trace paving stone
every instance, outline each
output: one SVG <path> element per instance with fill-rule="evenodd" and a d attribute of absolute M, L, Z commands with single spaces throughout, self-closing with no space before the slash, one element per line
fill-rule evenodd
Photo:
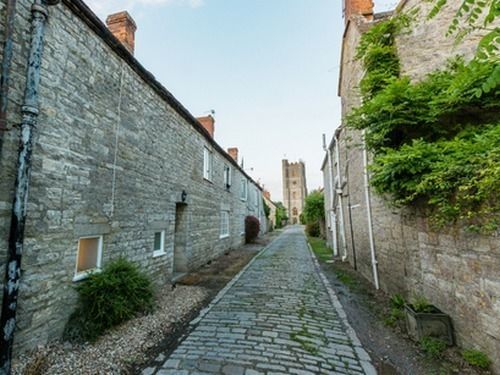
<path fill-rule="evenodd" d="M 230 282 L 224 293 L 217 296 L 207 313 L 200 319 L 195 329 L 163 365 L 162 371 L 179 375 L 186 374 L 215 373 L 231 375 L 258 375 L 282 374 L 305 375 L 324 373 L 374 374 L 370 360 L 345 319 L 345 313 L 340 310 L 320 274 L 310 253 L 301 227 L 293 227 L 287 230 L 264 251 L 237 279 Z"/>

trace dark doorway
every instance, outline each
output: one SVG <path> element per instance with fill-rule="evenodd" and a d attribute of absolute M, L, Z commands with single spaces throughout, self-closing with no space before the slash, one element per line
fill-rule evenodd
<path fill-rule="evenodd" d="M 175 278 L 183 274 L 187 273 L 188 269 L 188 264 L 187 260 L 186 251 L 188 235 L 188 226 L 187 209 L 187 205 L 182 203 L 177 203 L 176 206 L 175 222 L 174 245 L 173 274 L 174 279 Z"/>

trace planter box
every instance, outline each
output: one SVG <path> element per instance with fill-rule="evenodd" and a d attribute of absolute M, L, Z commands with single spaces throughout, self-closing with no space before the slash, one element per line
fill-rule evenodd
<path fill-rule="evenodd" d="M 454 340 L 453 329 L 450 317 L 441 311 L 436 307 L 432 306 L 433 311 L 423 313 L 414 311 L 412 305 L 406 304 L 405 305 L 406 325 L 409 336 L 416 341 L 420 341 L 424 336 L 429 336 L 441 339 L 450 345 L 454 345 Z"/>

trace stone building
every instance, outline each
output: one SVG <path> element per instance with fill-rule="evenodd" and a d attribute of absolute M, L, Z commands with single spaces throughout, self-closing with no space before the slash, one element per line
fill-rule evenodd
<path fill-rule="evenodd" d="M 9 131 L 0 132 L 2 144 L 0 159 L 0 259 L 4 270 L 8 240 L 20 133 L 18 129 L 26 110 L 24 95 L 29 47 L 32 39 L 31 24 L 44 25 L 43 52 L 40 66 L 34 66 L 40 79 L 35 105 L 38 123 L 34 130 L 31 171 L 17 317 L 16 348 L 28 349 L 60 337 L 76 302 L 75 285 L 86 277 L 87 271 L 98 269 L 113 259 L 124 257 L 138 264 L 159 287 L 166 287 L 175 276 L 196 268 L 244 242 L 244 218 L 252 214 L 265 223 L 261 187 L 239 167 L 234 148 L 231 156 L 214 141 L 214 117 L 196 118 L 133 57 L 135 24 L 127 12 L 108 17 L 109 30 L 81 0 L 64 0 L 51 7 L 39 0 L 17 0 L 12 30 L 8 30 L 6 1 L 0 2 L 0 34 L 13 42 L 5 126 Z M 7 59 L 6 50 L 2 48 L 0 58 Z"/>
<path fill-rule="evenodd" d="M 267 205 L 268 206 L 270 211 L 268 219 L 268 225 L 270 229 L 274 229 L 276 226 L 276 213 L 277 207 L 275 203 L 271 200 L 271 195 L 269 191 L 265 190 L 263 192 L 263 197 L 264 201 Z"/>
<path fill-rule="evenodd" d="M 330 144 L 325 146 L 326 153 L 322 167 L 324 175 L 325 201 L 328 240 L 337 255 L 346 260 L 375 286 L 391 294 L 402 293 L 408 298 L 422 295 L 452 317 L 458 345 L 468 348 L 474 347 L 487 353 L 494 362 L 496 373 L 500 372 L 500 282 L 500 241 L 498 233 L 488 236 L 471 233 L 458 226 L 450 227 L 440 232 L 431 229 L 428 220 L 412 208 L 396 209 L 370 190 L 367 168 L 371 156 L 364 150 L 362 132 L 340 126 L 335 132 Z M 452 1 L 431 21 L 426 18 L 432 4 L 416 0 L 405 0 L 400 2 L 395 12 L 405 12 L 416 8 L 420 10 L 410 30 L 396 37 L 396 44 L 403 74 L 417 81 L 430 72 L 444 67 L 448 58 L 458 55 L 471 59 L 482 36 L 477 33 L 468 34 L 461 43 L 455 44 L 454 38 L 445 35 L 461 1 Z M 359 84 L 364 72 L 360 61 L 354 57 L 362 33 L 393 13 L 374 14 L 372 0 L 345 0 L 345 31 L 343 37 L 339 93 L 341 97 L 343 119 L 361 103 Z"/>
<path fill-rule="evenodd" d="M 289 219 L 289 223 L 296 224 L 300 222 L 299 218 L 302 212 L 307 194 L 306 178 L 305 169 L 305 165 L 303 161 L 293 163 L 289 163 L 285 158 L 282 162 L 283 193 L 283 200 Z"/>

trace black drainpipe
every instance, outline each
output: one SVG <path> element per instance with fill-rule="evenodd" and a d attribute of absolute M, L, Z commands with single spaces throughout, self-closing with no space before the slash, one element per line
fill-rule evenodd
<path fill-rule="evenodd" d="M 21 107 L 22 121 L 20 125 L 20 141 L 10 230 L 6 268 L 3 290 L 3 297 L 0 324 L 0 375 L 10 375 L 13 340 L 16 323 L 16 311 L 21 272 L 21 260 L 24 242 L 24 234 L 30 177 L 31 165 L 32 142 L 34 129 L 37 125 L 39 112 L 38 97 L 44 38 L 45 27 L 48 16 L 48 10 L 47 5 L 55 5 L 57 0 L 35 0 L 32 6 L 31 35 L 31 45 L 27 65 L 25 94 L 23 103 Z"/>
<path fill-rule="evenodd" d="M 3 49 L 3 58 L 1 67 L 0 88 L 0 159 L 1 159 L 3 144 L 3 132 L 7 130 L 7 124 L 6 120 L 7 116 L 8 94 L 9 87 L 10 71 L 13 49 L 13 33 L 16 10 L 16 0 L 8 0 L 7 5 L 7 10 L 5 34 L 5 39 Z"/>

